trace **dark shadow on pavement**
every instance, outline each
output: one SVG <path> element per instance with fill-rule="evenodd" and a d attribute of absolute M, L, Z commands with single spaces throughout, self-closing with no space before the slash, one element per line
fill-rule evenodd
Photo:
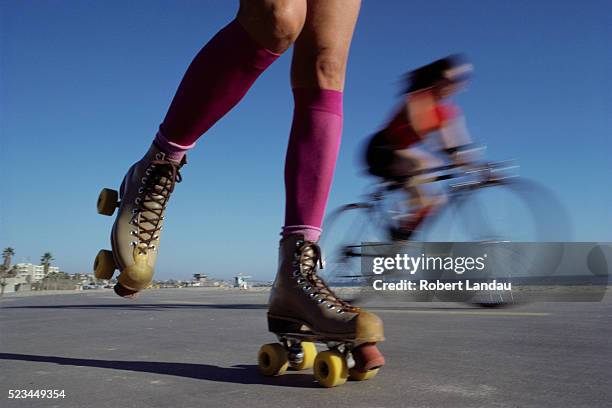
<path fill-rule="evenodd" d="M 312 374 L 290 373 L 277 377 L 265 377 L 258 373 L 256 365 L 238 365 L 227 368 L 204 364 L 182 363 L 163 362 L 106 360 L 84 359 L 50 356 L 4 353 L 0 353 L 0 360 L 10 360 L 48 363 L 71 366 L 100 368 L 167 375 L 203 380 L 242 384 L 258 384 L 276 386 L 311 388 L 318 388 Z"/>
<path fill-rule="evenodd" d="M 5 306 L 1 309 L 123 309 L 139 311 L 160 311 L 170 309 L 210 309 L 233 310 L 264 310 L 268 308 L 267 304 L 184 304 L 180 303 L 176 304 L 150 304 L 128 303 L 120 304 L 83 304 L 61 305 L 41 305 L 19 306 Z M 482 309 L 482 307 L 471 304 L 457 304 L 457 306 L 435 306 L 435 302 L 422 302 L 422 306 L 418 307 L 414 306 L 364 306 L 368 310 L 432 310 Z"/>
<path fill-rule="evenodd" d="M 120 304 L 83 304 L 61 305 L 41 305 L 19 306 L 6 306 L 1 309 L 118 309 L 141 310 L 151 311 L 152 310 L 179 309 L 218 309 L 241 310 L 256 310 L 267 309 L 267 304 L 185 304 L 181 303 L 173 304 L 151 304 L 129 303 L 125 302 Z"/>

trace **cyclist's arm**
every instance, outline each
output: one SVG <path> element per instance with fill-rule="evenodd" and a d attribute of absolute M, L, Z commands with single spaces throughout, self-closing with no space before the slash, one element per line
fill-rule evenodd
<path fill-rule="evenodd" d="M 473 161 L 473 152 L 469 149 L 472 145 L 472 140 L 465 124 L 465 120 L 458 108 L 452 105 L 442 105 L 437 108 L 441 122 L 440 133 L 443 150 L 452 157 L 455 162 L 462 163 Z"/>
<path fill-rule="evenodd" d="M 470 135 L 466 127 L 464 118 L 461 115 L 443 123 L 440 129 L 441 140 L 444 150 L 449 151 L 456 151 L 463 147 L 471 144 L 472 142 Z"/>

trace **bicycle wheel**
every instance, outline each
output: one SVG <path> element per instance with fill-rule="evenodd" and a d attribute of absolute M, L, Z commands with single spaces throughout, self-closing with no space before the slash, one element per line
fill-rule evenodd
<path fill-rule="evenodd" d="M 321 275 L 338 296 L 354 303 L 363 302 L 371 291 L 371 283 L 373 276 L 362 272 L 361 263 L 363 259 L 377 243 L 385 241 L 387 232 L 384 219 L 379 214 L 374 204 L 366 203 L 356 203 L 343 206 L 334 211 L 326 218 L 320 242 L 322 250 L 324 268 L 320 271 Z"/>
<path fill-rule="evenodd" d="M 534 182 L 522 179 L 507 179 L 460 191 L 455 192 L 444 211 L 431 224 L 426 226 L 426 232 L 421 239 L 428 241 L 494 243 L 499 242 L 547 242 L 546 251 L 527 245 L 521 247 L 520 253 L 512 253 L 508 247 L 500 246 L 490 246 L 495 252 L 496 266 L 494 271 L 488 271 L 491 275 L 479 277 L 485 281 L 495 279 L 499 281 L 511 282 L 521 279 L 553 274 L 562 258 L 563 248 L 561 241 L 570 241 L 572 233 L 571 222 L 563 206 L 549 190 Z M 472 294 L 466 292 L 456 293 L 440 292 L 436 294 L 439 299 L 451 301 L 465 301 L 483 306 L 497 306 L 515 303 L 519 301 L 512 293 L 483 291 Z M 441 278 L 456 279 L 452 271 Z"/>
<path fill-rule="evenodd" d="M 570 219 L 566 210 L 552 192 L 539 184 L 523 179 L 507 179 L 493 182 L 474 188 L 459 190 L 451 195 L 449 202 L 438 216 L 426 221 L 420 239 L 426 241 L 449 242 L 474 242 L 497 241 L 528 242 L 562 242 L 571 240 L 572 232 Z"/>

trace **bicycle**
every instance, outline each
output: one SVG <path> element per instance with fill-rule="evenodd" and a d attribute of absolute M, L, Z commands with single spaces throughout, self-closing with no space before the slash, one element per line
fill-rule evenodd
<path fill-rule="evenodd" d="M 519 168 L 510 161 L 441 166 L 410 174 L 406 178 L 377 182 L 364 201 L 344 205 L 331 212 L 325 221 L 321 243 L 324 259 L 322 274 L 339 295 L 357 303 L 372 294 L 372 281 L 380 276 L 361 272 L 361 261 L 373 251 L 394 242 L 394 234 L 400 221 L 408 211 L 406 207 L 407 195 L 403 188 L 406 179 L 417 175 L 421 177 L 426 176 L 425 183 L 444 183 L 446 202 L 422 221 L 419 228 L 405 244 L 418 245 L 418 242 L 437 242 L 451 244 L 455 242 L 543 242 L 569 240 L 571 229 L 569 219 L 563 207 L 552 192 L 537 183 L 520 177 L 511 171 Z M 461 301 L 486 306 L 499 306 L 518 302 L 511 296 L 498 293 L 427 293 L 419 293 L 421 300 Z M 560 261 L 560 256 L 554 255 L 549 259 L 523 259 L 524 268 L 554 270 L 554 264 Z M 511 281 L 513 271 L 502 278 Z"/>

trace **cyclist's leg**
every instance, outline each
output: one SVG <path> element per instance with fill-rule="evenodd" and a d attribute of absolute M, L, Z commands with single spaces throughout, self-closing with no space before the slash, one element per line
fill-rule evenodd
<path fill-rule="evenodd" d="M 286 205 L 284 236 L 301 233 L 309 240 L 318 240 L 339 148 L 342 128 L 342 103 L 345 74 L 349 48 L 360 7 L 360 0 L 309 0 L 305 26 L 295 44 L 291 70 L 291 80 L 295 103 L 294 114 L 285 167 Z"/>
<path fill-rule="evenodd" d="M 381 177 L 384 179 L 387 177 L 388 167 L 393 162 L 395 154 L 393 148 L 392 150 L 385 138 L 384 131 L 380 131 L 372 135 L 364 153 L 364 160 L 369 173 L 375 176 Z"/>
<path fill-rule="evenodd" d="M 196 140 L 241 100 L 258 76 L 287 49 L 297 37 L 303 26 L 306 13 L 306 0 L 241 0 L 237 17 L 213 37 L 196 56 L 186 72 L 157 135 L 156 144 L 169 153 L 174 160 L 180 160 L 185 151 L 193 146 Z"/>
<path fill-rule="evenodd" d="M 393 171 L 398 174 L 406 175 L 417 172 L 424 171 L 430 168 L 441 166 L 442 162 L 436 157 L 423 150 L 416 147 L 400 150 L 395 152 L 393 167 Z M 432 193 L 426 188 L 427 178 L 431 175 L 418 175 L 408 178 L 403 186 L 411 198 L 411 203 L 417 207 L 423 207 L 429 205 L 432 200 Z"/>
<path fill-rule="evenodd" d="M 405 219 L 401 226 L 406 232 L 416 230 L 425 218 L 433 213 L 445 201 L 443 193 L 432 189 L 426 185 L 429 175 L 425 174 L 407 178 L 404 184 L 404 188 L 410 198 L 410 204 L 413 208 L 409 217 Z M 396 152 L 396 158 L 395 171 L 405 174 L 421 171 L 441 166 L 442 164 L 441 160 L 424 150 L 416 147 L 403 150 Z"/>

